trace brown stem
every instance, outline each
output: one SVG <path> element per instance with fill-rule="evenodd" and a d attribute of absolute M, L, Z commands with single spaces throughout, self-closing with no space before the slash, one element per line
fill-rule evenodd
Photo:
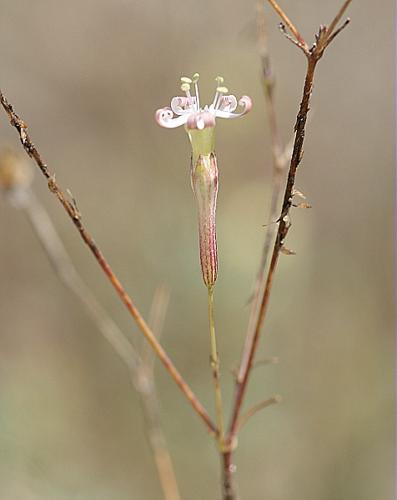
<path fill-rule="evenodd" d="M 160 341 L 162 334 L 166 315 L 168 308 L 170 297 L 170 290 L 166 285 L 161 284 L 156 287 L 152 301 L 148 317 L 148 323 L 150 327 L 155 334 L 157 339 Z M 155 353 L 148 343 L 147 343 L 143 337 L 140 350 L 142 361 L 149 371 L 152 377 L 154 375 L 154 371 Z"/>
<path fill-rule="evenodd" d="M 293 34 L 296 38 L 296 39 L 299 43 L 303 47 L 307 48 L 307 45 L 305 41 L 295 26 L 275 0 L 268 0 L 269 2 L 282 19 L 283 21 Z"/>
<path fill-rule="evenodd" d="M 158 400 L 151 367 L 146 364 L 146 358 L 140 356 L 131 343 L 104 309 L 82 279 L 72 262 L 47 212 L 32 191 L 26 190 L 21 206 L 26 214 L 43 249 L 60 280 L 78 299 L 93 321 L 97 328 L 124 362 L 130 371 L 134 387 L 140 397 L 144 415 L 144 420 L 159 479 L 165 500 L 181 500 L 172 461 L 161 426 Z M 161 318 L 156 323 L 157 328 L 153 328 L 158 336 L 161 329 Z M 160 292 L 155 293 L 154 306 L 158 304 L 157 297 Z M 152 315 L 158 317 L 160 314 Z M 160 311 L 162 317 L 162 307 Z"/>
<path fill-rule="evenodd" d="M 294 128 L 295 134 L 293 149 L 281 211 L 278 221 L 278 228 L 270 264 L 264 288 L 253 335 L 247 341 L 243 353 L 240 366 L 239 375 L 237 379 L 231 420 L 227 437 L 227 441 L 232 449 L 236 440 L 243 401 L 257 348 L 261 330 L 266 316 L 274 276 L 280 253 L 283 249 L 284 242 L 291 225 L 289 215 L 294 193 L 295 178 L 297 170 L 302 158 L 306 124 L 313 84 L 314 75 L 317 64 L 323 54 L 333 30 L 340 19 L 351 0 L 347 0 L 331 25 L 332 30 L 328 30 L 323 26 L 321 26 L 314 45 L 307 54 L 307 66 L 302 99 Z M 285 19 L 285 15 L 274 0 L 269 0 L 277 12 Z"/>
<path fill-rule="evenodd" d="M 328 39 L 332 35 L 336 27 L 343 16 L 348 7 L 352 0 L 345 0 L 345 1 L 337 14 L 333 20 L 328 28 L 327 33 L 328 31 Z"/>
<path fill-rule="evenodd" d="M 302 157 L 303 145 L 305 133 L 305 127 L 313 83 L 314 72 L 318 59 L 314 57 L 308 59 L 308 63 L 302 99 L 295 127 L 295 140 L 281 212 L 279 219 L 279 224 L 269 269 L 254 331 L 250 344 L 243 354 L 240 366 L 239 378 L 237 382 L 233 411 L 229 432 L 230 437 L 235 436 L 238 426 L 238 421 L 241 408 L 258 343 L 261 329 L 265 316 L 270 296 L 275 271 L 281 249 L 290 226 L 289 217 L 289 212 L 292 202 L 293 190 L 296 172 Z"/>
<path fill-rule="evenodd" d="M 237 428 L 239 432 L 241 429 L 251 418 L 253 416 L 260 411 L 270 406 L 279 403 L 282 399 L 280 395 L 276 395 L 253 406 L 244 414 L 241 415 L 239 419 Z"/>
<path fill-rule="evenodd" d="M 0 101 L 9 118 L 11 125 L 15 127 L 19 134 L 20 140 L 27 154 L 34 160 L 44 176 L 48 181 L 48 186 L 51 192 L 53 192 L 62 205 L 75 226 L 84 242 L 86 243 L 100 266 L 141 331 L 174 381 L 180 389 L 195 411 L 201 418 L 211 433 L 217 435 L 217 430 L 210 417 L 205 409 L 177 369 L 153 333 L 117 277 L 97 245 L 83 224 L 81 219 L 81 215 L 76 205 L 74 200 L 70 201 L 55 179 L 55 177 L 49 170 L 27 132 L 27 126 L 21 118 L 15 113 L 13 108 L 0 89 Z"/>
<path fill-rule="evenodd" d="M 270 134 L 273 169 L 272 191 L 265 240 L 263 245 L 261 259 L 254 287 L 247 330 L 243 352 L 247 350 L 252 341 L 260 300 L 264 285 L 265 272 L 271 247 L 277 228 L 274 223 L 277 219 L 279 202 L 282 188 L 283 175 L 288 163 L 288 158 L 283 146 L 279 129 L 275 105 L 274 96 L 275 81 L 272 69 L 268 48 L 264 8 L 262 2 L 258 0 L 257 9 L 257 28 L 258 42 L 262 68 L 262 80 Z M 237 379 L 241 379 L 243 370 L 246 368 L 241 364 Z"/>
<path fill-rule="evenodd" d="M 141 348 L 141 362 L 136 371 L 132 373 L 132 380 L 134 385 L 140 396 L 140 401 L 143 409 L 144 421 L 149 442 L 155 462 L 159 479 L 165 500 L 181 500 L 181 497 L 173 464 L 161 423 L 160 408 L 159 401 L 154 378 L 154 368 L 155 354 L 147 342 L 144 342 Z M 152 302 L 149 317 L 149 324 L 152 330 L 156 335 L 157 339 L 161 338 L 166 313 L 169 301 L 169 290 L 163 284 L 156 288 Z"/>
<path fill-rule="evenodd" d="M 140 356 L 129 339 L 123 333 L 101 305 L 83 280 L 75 267 L 60 238 L 47 211 L 31 190 L 26 190 L 22 207 L 41 246 L 56 274 L 65 287 L 75 295 L 100 332 L 131 372 L 136 372 L 141 362 Z"/>
<path fill-rule="evenodd" d="M 239 500 L 239 496 L 236 489 L 233 478 L 236 468 L 232 461 L 232 451 L 226 451 L 221 455 L 223 476 L 222 481 L 222 485 L 223 489 L 222 494 L 223 494 L 222 499 L 225 500 Z"/>

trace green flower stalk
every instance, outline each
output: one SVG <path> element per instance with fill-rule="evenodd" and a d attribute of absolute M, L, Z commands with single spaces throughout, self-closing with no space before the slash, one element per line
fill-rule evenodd
<path fill-rule="evenodd" d="M 174 128 L 184 125 L 189 137 L 192 148 L 191 175 L 191 184 L 197 202 L 200 260 L 203 279 L 208 289 L 213 287 L 217 279 L 218 265 L 216 234 L 216 208 L 218 189 L 218 171 L 215 150 L 215 118 L 237 118 L 247 113 L 252 108 L 252 100 L 244 95 L 238 102 L 234 95 L 228 95 L 228 89 L 222 85 L 224 81 L 222 77 L 216 77 L 217 88 L 212 104 L 201 107 L 198 86 L 199 75 L 197 73 L 191 78 L 181 77 L 181 89 L 186 96 L 172 98 L 170 107 L 159 109 L 156 113 L 156 122 L 166 128 Z M 239 105 L 243 110 L 239 113 L 234 112 Z"/>

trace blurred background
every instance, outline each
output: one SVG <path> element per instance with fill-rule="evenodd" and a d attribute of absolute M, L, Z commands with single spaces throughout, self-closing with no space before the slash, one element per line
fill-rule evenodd
<path fill-rule="evenodd" d="M 153 112 L 179 93 L 179 76 L 200 72 L 202 99 L 209 102 L 213 95 L 214 77 L 221 74 L 232 93 L 253 97 L 254 110 L 243 119 L 217 123 L 217 151 L 221 179 L 218 208 L 219 276 L 215 291 L 217 326 L 226 404 L 230 405 L 232 386 L 230 371 L 239 358 L 248 316 L 247 305 L 261 251 L 271 190 L 272 167 L 268 125 L 261 85 L 254 2 L 91 0 L 66 2 L 1 0 L 0 36 L 1 88 L 29 125 L 33 139 L 62 186 L 71 189 L 88 228 L 143 313 L 147 316 L 156 286 L 165 282 L 172 292 L 162 339 L 174 362 L 213 414 L 205 291 L 198 261 L 195 206 L 189 180 L 190 149 L 184 129 L 166 130 L 155 125 Z M 284 401 L 256 415 L 241 433 L 236 459 L 239 488 L 243 499 L 293 500 L 388 500 L 394 496 L 393 286 L 394 76 L 394 2 L 360 0 L 350 6 L 351 25 L 334 43 L 318 66 L 304 156 L 297 183 L 313 210 L 294 210 L 287 246 L 298 254 L 280 260 L 258 357 L 279 356 L 280 364 L 257 368 L 252 377 L 246 406 L 280 393 Z M 0 209 L 0 498 L 10 500 L 161 499 L 161 492 L 144 431 L 139 399 L 131 387 L 127 370 L 97 330 L 76 298 L 58 281 L 23 212 L 12 206 L 2 197 Z M 161 365 L 155 367 L 163 424 L 184 500 L 219 499 L 219 464 L 214 444 Z M 36 172 L 32 188 L 50 215 L 83 279 L 123 330 L 139 342 L 139 332 L 41 176 Z M 277 17 L 265 3 L 271 58 L 276 77 L 276 104 L 283 140 L 290 140 L 301 94 L 305 67 L 304 56 L 279 34 Z M 341 1 L 285 0 L 281 4 L 309 42 L 321 23 L 329 23 Z M 21 149 L 3 111 L 0 120 L 0 146 Z"/>

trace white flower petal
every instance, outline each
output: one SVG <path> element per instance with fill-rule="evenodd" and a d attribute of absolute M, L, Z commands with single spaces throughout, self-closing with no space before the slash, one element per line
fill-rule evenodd
<path fill-rule="evenodd" d="M 232 112 L 234 112 L 237 107 L 237 100 L 235 96 L 233 95 L 224 95 L 226 96 L 222 96 L 220 100 L 220 104 L 218 109 L 221 111 Z"/>
<path fill-rule="evenodd" d="M 238 103 L 241 108 L 242 106 L 242 110 L 240 113 L 236 113 L 228 111 L 224 111 L 220 109 L 216 110 L 215 111 L 215 115 L 216 117 L 228 119 L 233 118 L 237 118 L 244 115 L 250 111 L 252 107 L 252 102 L 251 98 L 247 96 L 243 96 L 239 101 Z"/>
<path fill-rule="evenodd" d="M 185 114 L 174 118 L 174 114 L 170 108 L 163 108 L 156 111 L 155 118 L 157 123 L 161 126 L 167 128 L 176 128 L 180 126 L 185 124 L 188 118 L 190 113 Z"/>
<path fill-rule="evenodd" d="M 183 115 L 183 114 L 192 112 L 195 109 L 196 99 L 195 97 L 190 98 L 177 96 L 178 97 L 173 97 L 171 101 L 171 108 L 174 113 L 178 115 Z"/>

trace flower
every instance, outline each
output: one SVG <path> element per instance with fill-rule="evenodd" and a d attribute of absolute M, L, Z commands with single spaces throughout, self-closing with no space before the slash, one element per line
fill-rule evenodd
<path fill-rule="evenodd" d="M 198 84 L 199 74 L 195 73 L 192 78 L 184 77 L 181 78 L 181 89 L 185 94 L 185 96 L 172 97 L 170 107 L 160 108 L 156 113 L 156 120 L 158 124 L 166 128 L 175 128 L 185 124 L 187 130 L 202 130 L 206 128 L 215 126 L 215 118 L 237 118 L 249 112 L 252 106 L 252 100 L 247 96 L 242 96 L 238 102 L 234 95 L 228 95 L 228 89 L 223 86 L 224 80 L 222 77 L 218 76 L 215 80 L 217 84 L 215 95 L 211 104 L 200 108 L 200 101 Z M 235 114 L 238 105 L 242 108 L 241 112 Z M 191 94 L 192 85 L 194 88 L 194 95 Z"/>

